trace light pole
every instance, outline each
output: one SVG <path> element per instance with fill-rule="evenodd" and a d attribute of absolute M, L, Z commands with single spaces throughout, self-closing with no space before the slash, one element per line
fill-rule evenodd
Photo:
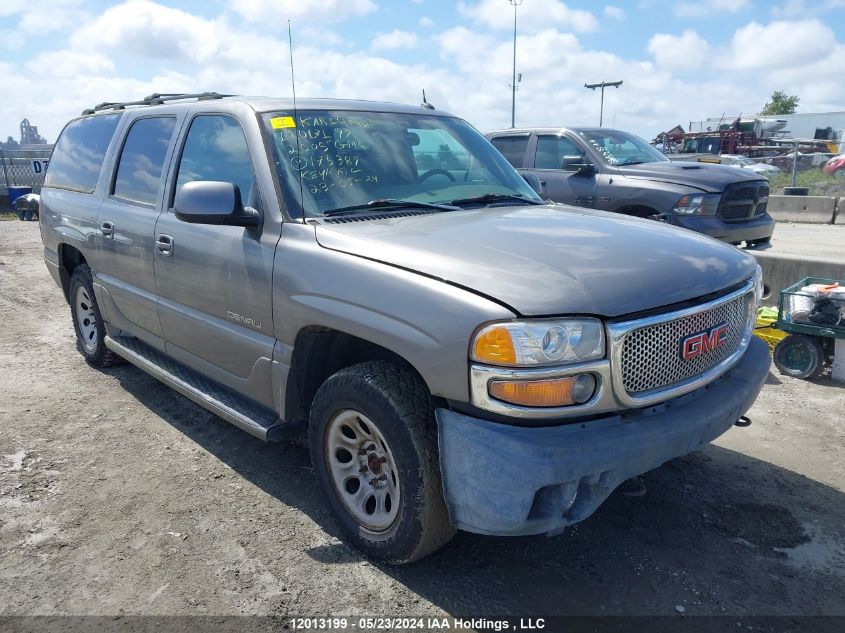
<path fill-rule="evenodd" d="M 605 87 L 612 86 L 618 88 L 623 82 L 622 80 L 615 82 L 604 82 L 593 84 L 585 84 L 585 87 L 593 90 L 594 92 L 596 88 L 601 88 L 600 122 L 599 125 L 602 126 L 603 120 L 603 105 L 604 91 Z"/>
<path fill-rule="evenodd" d="M 511 89 L 512 93 L 512 121 L 511 128 L 515 128 L 515 99 L 517 87 L 516 58 L 516 47 L 517 25 L 517 8 L 522 4 L 523 0 L 509 0 L 510 4 L 514 7 L 514 19 L 513 42 L 513 68 Z"/>

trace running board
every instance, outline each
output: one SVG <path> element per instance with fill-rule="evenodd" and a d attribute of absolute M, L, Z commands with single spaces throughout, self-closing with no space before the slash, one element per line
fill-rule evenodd
<path fill-rule="evenodd" d="M 265 441 L 278 441 L 301 431 L 305 426 L 296 422 L 286 423 L 270 410 L 212 381 L 195 371 L 169 357 L 134 337 L 112 337 L 105 335 L 105 345 L 113 352 L 206 409 L 252 435 Z"/>

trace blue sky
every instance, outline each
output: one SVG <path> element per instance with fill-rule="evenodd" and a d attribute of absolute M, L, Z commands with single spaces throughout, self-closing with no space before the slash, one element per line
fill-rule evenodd
<path fill-rule="evenodd" d="M 66 120 L 99 101 L 137 98 L 151 92 L 214 90 L 247 94 L 290 96 L 286 19 L 292 19 L 299 96 L 363 98 L 418 103 L 423 87 L 437 107 L 459 114 L 484 131 L 509 126 L 513 9 L 506 0 L 241 0 L 169 1 L 1 0 L 0 11 L 0 136 L 13 135 L 25 115 L 52 141 Z M 606 92 L 605 124 L 632 130 L 649 138 L 663 129 L 716 115 L 758 112 L 774 89 L 801 96 L 801 112 L 845 110 L 842 69 L 845 50 L 845 0 L 715 0 L 582 2 L 554 0 L 524 0 L 518 11 L 517 67 L 523 78 L 517 96 L 517 125 L 597 124 L 599 95 L 583 88 L 585 82 L 624 80 L 623 87 Z"/>

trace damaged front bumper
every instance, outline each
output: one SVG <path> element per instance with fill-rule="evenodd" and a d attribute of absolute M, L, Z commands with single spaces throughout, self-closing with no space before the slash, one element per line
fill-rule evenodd
<path fill-rule="evenodd" d="M 446 504 L 454 527 L 475 533 L 498 535 L 524 535 L 556 532 L 591 515 L 620 483 L 697 449 L 726 432 L 753 404 L 768 374 L 770 359 L 767 344 L 753 336 L 745 355 L 733 368 L 704 388 L 658 405 L 584 422 L 541 428 L 518 427 L 474 418 L 446 409 L 437 409 L 440 458 Z"/>

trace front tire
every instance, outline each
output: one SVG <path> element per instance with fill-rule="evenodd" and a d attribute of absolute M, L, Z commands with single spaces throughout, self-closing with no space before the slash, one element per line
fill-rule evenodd
<path fill-rule="evenodd" d="M 456 532 L 449 521 L 442 492 L 433 409 L 428 391 L 420 379 L 409 370 L 385 361 L 363 363 L 341 370 L 329 378 L 319 389 L 312 405 L 309 430 L 309 443 L 314 470 L 330 509 L 346 541 L 369 556 L 393 564 L 406 564 L 427 556 L 449 541 Z"/>
<path fill-rule="evenodd" d="M 105 330 L 105 325 L 95 298 L 91 269 L 85 264 L 81 264 L 74 269 L 70 283 L 70 293 L 71 314 L 76 336 L 76 345 L 78 350 L 89 364 L 98 368 L 102 368 L 122 362 L 121 358 L 109 350 L 104 344 Z"/>

